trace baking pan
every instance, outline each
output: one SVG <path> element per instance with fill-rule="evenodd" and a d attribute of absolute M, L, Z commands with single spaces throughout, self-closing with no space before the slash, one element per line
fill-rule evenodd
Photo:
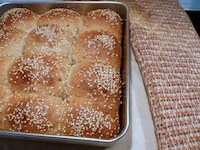
<path fill-rule="evenodd" d="M 128 13 L 128 9 L 126 5 L 122 3 L 118 2 L 102 1 L 104 2 L 96 1 L 79 1 L 71 2 L 73 1 L 67 2 L 62 1 L 60 2 L 42 2 L 10 3 L 6 3 L 0 4 L 0 17 L 6 11 L 12 8 L 20 7 L 24 7 L 29 9 L 37 13 L 43 13 L 53 8 L 66 8 L 73 9 L 81 13 L 85 13 L 91 10 L 96 9 L 101 9 L 99 8 L 105 9 L 105 8 L 113 10 L 119 14 L 123 20 L 123 32 L 122 47 L 123 51 L 122 62 L 122 72 L 121 70 L 123 85 L 122 89 L 123 93 L 122 98 L 122 103 L 120 109 L 120 118 L 121 129 L 120 133 L 117 137 L 110 139 L 85 138 L 83 137 L 62 136 L 54 135 L 40 134 L 26 133 L 14 132 L 4 131 L 0 131 L 0 139 L 2 140 L 6 139 L 7 141 L 14 140 L 25 141 L 30 140 L 28 141 L 42 142 L 47 141 L 47 143 L 45 144 L 60 143 L 76 145 L 83 145 L 99 147 L 109 147 L 120 140 L 122 140 L 128 129 L 129 125 L 129 106 L 130 108 L 129 101 L 130 97 L 129 96 L 130 90 L 129 86 L 130 68 L 130 60 L 129 37 L 129 28 Z"/>

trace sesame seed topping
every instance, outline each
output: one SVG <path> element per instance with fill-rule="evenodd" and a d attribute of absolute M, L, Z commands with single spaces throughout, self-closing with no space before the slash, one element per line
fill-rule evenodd
<path fill-rule="evenodd" d="M 27 45 L 33 45 L 36 50 L 40 52 L 50 52 L 48 51 L 58 52 L 62 51 L 62 46 L 66 46 L 71 44 L 71 37 L 67 35 L 71 35 L 70 34 L 65 32 L 64 30 L 59 27 L 55 25 L 45 25 L 43 26 L 38 26 L 34 31 L 33 29 L 32 34 L 31 32 L 29 39 L 32 36 L 36 38 L 36 39 L 28 41 L 27 40 Z M 39 38 L 45 39 L 47 41 L 41 45 L 37 43 Z M 32 50 L 32 47 L 28 47 L 28 50 Z"/>
<path fill-rule="evenodd" d="M 15 32 L 16 34 L 16 29 L 12 28 L 5 28 L 7 27 L 0 29 L 0 43 L 3 43 L 1 44 L 0 45 L 0 50 L 2 50 L 7 47 L 8 47 L 10 42 L 8 41 L 10 41 L 14 38 L 13 35 Z"/>
<path fill-rule="evenodd" d="M 51 89 L 53 89 L 54 81 L 57 78 L 61 78 L 59 77 L 63 74 L 58 72 L 54 74 L 55 70 L 62 70 L 63 67 L 65 67 L 62 61 L 61 57 L 54 55 L 50 54 L 46 55 L 35 54 L 31 54 L 29 55 L 23 56 L 17 60 L 16 61 L 12 67 L 9 73 L 11 78 L 10 78 L 9 82 L 12 88 L 13 84 L 11 83 L 14 83 L 19 87 L 23 85 L 26 85 L 24 89 L 23 90 L 28 92 L 28 91 L 32 90 L 37 92 L 40 88 L 39 84 L 40 85 L 46 85 L 45 87 L 47 91 L 51 92 Z"/>
<path fill-rule="evenodd" d="M 56 26 L 46 25 L 48 26 L 41 26 L 35 29 L 37 30 L 34 30 L 34 33 L 37 35 L 41 35 L 41 37 L 44 37 L 48 39 L 50 43 L 52 40 L 53 42 L 54 36 L 57 36 L 57 34 L 62 33 L 61 29 L 60 28 L 56 28 Z"/>
<path fill-rule="evenodd" d="M 98 10 L 94 10 L 90 12 L 89 12 L 87 16 L 90 18 L 95 19 L 98 17 L 105 17 L 108 22 L 114 22 L 112 21 L 117 22 L 122 19 L 119 17 L 121 16 L 115 12 L 109 9 L 96 9 Z"/>
<path fill-rule="evenodd" d="M 7 118 L 11 123 L 13 128 L 17 131 L 23 131 L 25 128 L 26 132 L 30 131 L 28 130 L 30 126 L 33 127 L 42 132 L 48 130 L 53 127 L 53 123 L 48 119 L 48 115 L 49 107 L 46 103 L 45 105 L 45 100 L 42 98 L 37 98 L 35 99 L 19 101 L 16 104 L 12 109 L 8 110 Z"/>
<path fill-rule="evenodd" d="M 106 48 L 110 50 L 114 50 L 112 49 L 115 48 L 116 41 L 113 35 L 101 34 L 97 34 L 99 35 L 95 35 L 94 38 L 91 39 L 87 41 L 88 47 L 89 49 L 92 45 L 94 48 L 94 46 Z"/>
<path fill-rule="evenodd" d="M 69 123 L 74 129 L 75 130 L 71 131 L 74 136 L 83 136 L 85 133 L 90 135 L 94 135 L 95 133 L 96 132 L 101 133 L 106 128 L 110 130 L 112 129 L 112 125 L 115 120 L 115 119 L 112 118 L 110 114 L 104 114 L 102 111 L 93 109 L 92 107 L 86 107 L 80 106 L 80 109 L 75 110 L 78 111 L 78 115 L 76 117 L 72 115 Z M 74 118 L 76 119 L 73 119 Z"/>
<path fill-rule="evenodd" d="M 30 13 L 32 12 L 28 9 L 24 8 L 14 8 L 12 9 L 8 10 L 10 11 L 5 12 L 1 18 L 3 22 L 10 17 L 11 17 L 11 19 L 13 23 L 17 21 L 17 19 L 18 19 L 22 17 L 24 13 Z"/>
<path fill-rule="evenodd" d="M 106 64 L 99 63 L 95 63 L 87 72 L 89 76 L 89 78 L 93 76 L 95 73 L 96 79 L 92 80 L 92 81 L 96 83 L 99 90 L 105 89 L 111 92 L 111 94 L 114 94 L 118 92 L 120 88 L 119 89 L 120 77 L 120 73 L 116 71 L 114 67 L 108 64 L 104 65 Z M 91 82 L 90 79 L 87 79 L 87 80 Z"/>
<path fill-rule="evenodd" d="M 55 8 L 55 9 L 50 10 L 43 15 L 44 16 L 49 17 L 47 18 L 51 19 L 56 16 L 58 16 L 60 21 L 62 21 L 67 18 L 67 19 L 71 19 L 70 20 L 74 18 L 80 17 L 80 14 L 77 12 L 70 9 L 59 8 Z"/>
<path fill-rule="evenodd" d="M 37 15 L 35 14 L 30 10 L 26 8 L 14 8 L 12 9 L 11 9 L 4 13 L 0 19 L 1 21 L 1 23 L 3 26 L 4 27 L 12 25 L 10 26 L 14 25 L 15 27 L 15 23 L 20 23 L 20 25 L 22 28 L 26 28 L 28 17 L 26 17 L 31 15 L 32 19 L 36 19 L 37 17 Z"/>

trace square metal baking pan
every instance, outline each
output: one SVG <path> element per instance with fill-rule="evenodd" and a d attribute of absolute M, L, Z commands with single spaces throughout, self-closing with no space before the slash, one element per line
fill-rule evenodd
<path fill-rule="evenodd" d="M 121 129 L 120 133 L 117 137 L 110 139 L 106 139 L 86 138 L 82 137 L 62 136 L 42 134 L 24 133 L 4 131 L 0 131 L 0 141 L 5 139 L 8 141 L 13 140 L 29 142 L 31 141 L 42 142 L 46 141 L 46 144 L 51 143 L 60 143 L 76 145 L 83 145 L 99 147 L 109 147 L 118 141 L 124 139 L 122 138 L 126 133 L 129 126 L 129 114 L 130 116 L 129 107 L 130 107 L 129 102 L 130 97 L 129 96 L 129 92 L 130 62 L 129 36 L 129 30 L 128 9 L 125 4 L 118 2 L 102 1 L 104 2 L 98 1 L 77 1 L 71 2 L 73 1 L 67 2 L 62 1 L 60 2 L 42 2 L 10 3 L 6 3 L 0 4 L 0 17 L 6 11 L 12 8 L 21 7 L 30 8 L 28 9 L 32 10 L 37 13 L 43 13 L 53 8 L 66 8 L 73 9 L 81 13 L 84 13 L 94 9 L 109 9 L 113 10 L 119 14 L 123 20 L 123 32 L 122 47 L 123 51 L 122 64 L 122 79 L 124 84 L 122 89 L 123 91 L 122 99 L 122 103 L 120 109 L 120 118 Z"/>

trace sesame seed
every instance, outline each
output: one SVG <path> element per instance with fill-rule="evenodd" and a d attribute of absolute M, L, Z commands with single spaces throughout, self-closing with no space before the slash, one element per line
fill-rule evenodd
<path fill-rule="evenodd" d="M 115 12 L 109 9 L 96 9 L 98 10 L 94 10 L 90 12 L 89 12 L 87 16 L 89 17 L 87 18 L 96 19 L 98 17 L 105 17 L 108 22 L 114 22 L 112 21 L 117 22 L 119 20 L 121 20 L 121 17 Z"/>
<path fill-rule="evenodd" d="M 93 109 L 92 107 L 86 107 L 80 106 L 80 109 L 75 110 L 77 111 L 78 115 L 75 119 L 70 119 L 72 120 L 69 122 L 68 122 L 74 129 L 71 133 L 72 135 L 77 136 L 82 136 L 85 132 L 91 136 L 95 134 L 95 132 L 100 133 L 106 128 L 109 129 L 113 128 L 112 127 L 112 125 L 115 120 L 108 114 L 104 114 L 102 111 Z M 74 116 L 72 117 L 74 118 Z M 102 136 L 103 138 L 103 135 Z"/>
<path fill-rule="evenodd" d="M 114 67 L 108 64 L 96 63 L 87 71 L 89 77 L 92 77 L 94 74 L 96 77 L 96 79 L 95 80 L 91 80 L 90 78 L 87 78 L 87 80 L 90 84 L 90 82 L 94 82 L 96 83 L 99 90 L 101 91 L 103 89 L 107 90 L 111 92 L 111 94 L 114 94 L 118 92 L 120 88 L 119 89 L 120 77 L 120 73 L 116 71 Z"/>
<path fill-rule="evenodd" d="M 29 9 L 23 8 L 14 8 L 12 9 L 11 9 L 3 14 L 4 15 L 0 18 L 3 23 L 5 23 L 7 19 L 10 19 L 11 24 L 13 24 L 18 21 L 21 22 L 22 26 L 24 22 L 23 20 L 24 20 L 28 19 L 23 15 L 26 14 L 33 14 Z M 5 27 L 5 24 L 4 25 Z"/>
<path fill-rule="evenodd" d="M 15 131 L 20 131 L 24 129 L 25 129 L 26 132 L 30 132 L 29 131 L 27 127 L 27 122 L 30 126 L 35 127 L 40 131 L 43 131 L 41 132 L 48 130 L 48 129 L 53 127 L 53 126 L 52 122 L 49 121 L 47 117 L 47 112 L 49 108 L 49 106 L 45 104 L 44 99 L 38 98 L 33 100 L 35 101 L 25 101 L 17 102 L 17 103 L 12 110 L 11 112 L 9 108 L 8 111 L 7 117 L 9 121 L 13 123 L 12 125 Z M 36 106 L 34 105 L 35 103 L 36 105 Z M 27 120 L 24 120 L 25 119 Z"/>
<path fill-rule="evenodd" d="M 113 50 L 115 47 L 116 41 L 113 35 L 103 34 L 97 34 L 99 35 L 95 35 L 93 39 L 92 37 L 89 41 L 88 39 L 87 45 L 88 43 L 88 47 L 89 49 L 92 45 L 94 47 L 98 43 L 97 47 L 98 46 L 99 47 L 108 48 L 106 49 Z M 108 53 L 110 53 L 109 51 Z"/>

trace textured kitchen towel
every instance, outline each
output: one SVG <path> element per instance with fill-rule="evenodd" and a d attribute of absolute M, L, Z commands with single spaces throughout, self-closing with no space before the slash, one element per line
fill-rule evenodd
<path fill-rule="evenodd" d="M 148 96 L 148 100 L 153 118 L 158 144 L 160 149 L 200 149 L 200 39 L 187 15 L 176 0 L 121 0 L 122 2 L 126 2 L 129 8 L 131 32 L 131 42 L 135 56 L 140 67 Z"/>

